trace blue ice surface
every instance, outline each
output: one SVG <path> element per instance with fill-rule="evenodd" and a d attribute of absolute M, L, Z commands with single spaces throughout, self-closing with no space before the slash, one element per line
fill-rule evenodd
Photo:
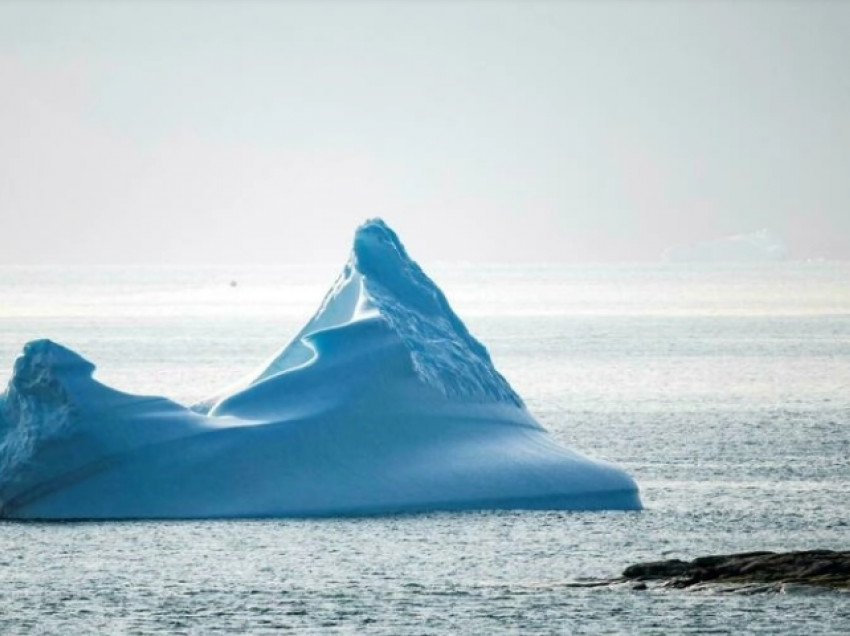
<path fill-rule="evenodd" d="M 332 516 L 475 509 L 637 510 L 641 507 L 637 485 L 623 470 L 559 445 L 530 415 L 517 394 L 494 366 L 485 347 L 472 336 L 439 289 L 406 252 L 396 234 L 382 221 L 374 218 L 356 229 L 351 257 L 314 316 L 255 376 L 191 409 L 162 398 L 121 393 L 94 380 L 94 364 L 49 339 L 27 343 L 0 403 L 0 515 L 10 518 L 43 519 L 203 518 Z"/>
<path fill-rule="evenodd" d="M 377 218 L 367 223 L 356 233 L 352 258 L 354 267 L 364 276 L 366 291 L 381 315 L 396 333 L 410 353 L 414 370 L 422 381 L 441 390 L 446 396 L 485 401 L 494 401 L 522 407 L 523 401 L 495 368 L 486 348 L 470 334 L 465 325 L 452 310 L 444 294 L 408 255 L 394 231 Z"/>

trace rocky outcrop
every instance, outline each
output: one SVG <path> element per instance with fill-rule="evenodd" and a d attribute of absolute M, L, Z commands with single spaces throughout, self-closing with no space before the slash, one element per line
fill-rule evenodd
<path fill-rule="evenodd" d="M 754 552 L 700 557 L 688 562 L 677 559 L 631 565 L 623 571 L 622 580 L 634 582 L 637 589 L 645 589 L 646 582 L 657 582 L 664 587 L 693 589 L 713 585 L 740 587 L 745 586 L 755 592 L 784 591 L 787 586 L 815 586 L 823 588 L 850 590 L 850 551 L 811 550 L 778 553 L 772 552 Z"/>

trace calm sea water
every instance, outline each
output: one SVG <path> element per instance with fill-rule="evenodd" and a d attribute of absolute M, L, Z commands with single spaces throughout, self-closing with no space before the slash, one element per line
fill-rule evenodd
<path fill-rule="evenodd" d="M 634 561 L 760 549 L 850 549 L 850 264 L 817 263 L 761 266 L 435 267 L 427 268 L 539 420 L 563 443 L 616 462 L 636 476 L 647 509 L 640 513 L 468 513 L 337 520 L 43 524 L 0 523 L 0 634 L 384 634 L 396 636 L 438 634 L 850 634 L 850 595 L 838 593 L 749 596 L 569 587 L 583 577 L 612 577 Z M 119 388 L 192 402 L 258 368 L 312 313 L 337 272 L 334 266 L 263 268 L 0 268 L 0 379 L 4 384 L 23 342 L 45 336 L 68 345 L 98 364 L 97 378 Z"/>

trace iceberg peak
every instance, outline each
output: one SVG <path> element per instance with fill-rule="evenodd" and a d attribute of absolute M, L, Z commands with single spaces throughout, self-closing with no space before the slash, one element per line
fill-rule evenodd
<path fill-rule="evenodd" d="M 40 446 L 68 434 L 79 416 L 78 409 L 68 387 L 78 378 L 91 381 L 94 365 L 69 349 L 47 339 L 28 342 L 14 364 L 13 374 L 4 393 L 0 397 L 0 494 L 7 486 L 6 481 L 17 481 L 21 479 L 20 471 L 30 463 Z M 3 500 L 0 496 L 0 511 L 3 507 Z"/>
<path fill-rule="evenodd" d="M 352 252 L 352 259 L 363 273 L 371 271 L 373 267 L 378 269 L 389 266 L 403 266 L 411 261 L 397 234 L 380 218 L 376 217 L 366 221 L 355 230 Z"/>
<path fill-rule="evenodd" d="M 367 221 L 356 229 L 350 258 L 313 317 L 288 344 L 246 384 L 252 385 L 310 362 L 315 356 L 315 335 L 333 329 L 351 328 L 357 322 L 369 319 L 380 321 L 392 331 L 407 351 L 413 371 L 422 382 L 449 397 L 474 402 L 494 402 L 523 407 L 523 401 L 495 367 L 486 348 L 473 336 L 452 309 L 444 294 L 409 255 L 397 235 L 383 220 L 376 218 Z"/>
<path fill-rule="evenodd" d="M 37 420 L 43 423 L 41 433 L 55 434 L 67 425 L 76 409 L 67 387 L 80 380 L 90 381 L 95 368 L 93 364 L 71 350 L 48 339 L 42 339 L 28 342 L 14 364 L 12 376 L 0 402 L 0 463 L 11 461 L 13 453 L 3 453 L 7 449 L 2 443 L 9 424 Z M 21 431 L 28 437 L 38 431 Z M 11 441 L 11 437 L 6 435 L 6 441 Z"/>
<path fill-rule="evenodd" d="M 380 219 L 373 219 L 360 226 L 356 232 L 350 266 L 362 276 L 365 292 L 372 304 L 402 340 L 410 353 L 414 368 L 420 378 L 449 396 L 488 401 L 504 402 L 522 406 L 522 400 L 495 368 L 486 348 L 470 334 L 463 322 L 455 314 L 442 291 L 409 256 L 395 232 Z"/>

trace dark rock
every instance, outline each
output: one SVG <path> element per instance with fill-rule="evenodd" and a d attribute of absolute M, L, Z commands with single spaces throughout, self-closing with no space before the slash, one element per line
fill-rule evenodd
<path fill-rule="evenodd" d="M 647 580 L 665 579 L 680 576 L 687 573 L 692 564 L 676 559 L 665 561 L 644 563 L 630 566 L 623 572 L 623 576 L 628 579 Z"/>
<path fill-rule="evenodd" d="M 717 583 L 741 586 L 745 585 L 757 590 L 776 591 L 783 583 L 798 584 L 850 590 L 850 551 L 811 550 L 779 553 L 769 552 L 753 552 L 724 555 L 703 556 L 688 562 L 677 559 L 628 566 L 623 573 L 623 579 L 638 581 L 657 580 L 664 581 L 665 586 L 677 588 L 690 588 L 698 584 Z M 759 586 L 753 584 L 771 584 Z"/>

